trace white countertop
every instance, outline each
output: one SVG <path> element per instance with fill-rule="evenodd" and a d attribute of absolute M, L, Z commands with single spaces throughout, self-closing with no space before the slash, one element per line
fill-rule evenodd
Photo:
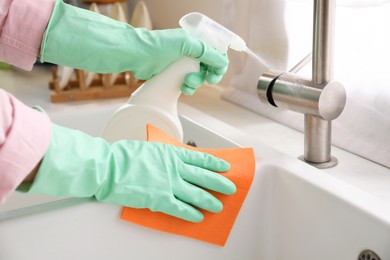
<path fill-rule="evenodd" d="M 192 96 L 181 96 L 179 106 L 179 113 L 181 112 L 180 107 L 188 105 L 251 136 L 253 138 L 275 148 L 285 154 L 294 158 L 296 158 L 303 153 L 303 134 L 297 131 L 226 101 L 221 99 L 220 95 L 223 89 L 218 86 L 205 86 L 200 89 Z M 125 102 L 127 98 L 67 103 L 54 104 L 49 101 L 49 95 L 48 82 L 50 78 L 50 70 L 46 67 L 42 67 L 36 66 L 32 72 L 28 72 L 17 70 L 0 70 L 0 86 L 13 94 L 28 105 L 39 105 L 53 113 L 67 109 L 75 108 L 80 109 L 96 105 L 96 101 L 105 106 L 119 106 Z M 390 169 L 359 157 L 336 147 L 332 147 L 332 154 L 338 158 L 339 162 L 338 166 L 330 169 L 322 170 L 335 177 L 386 201 L 390 202 Z M 208 127 L 208 122 L 198 119 L 196 119 Z M 212 129 L 214 130 L 223 134 L 223 129 Z"/>

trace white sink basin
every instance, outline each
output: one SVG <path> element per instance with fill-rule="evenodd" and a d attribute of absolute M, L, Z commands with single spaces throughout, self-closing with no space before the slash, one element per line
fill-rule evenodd
<path fill-rule="evenodd" d="M 20 260 L 27 259 L 158 259 L 194 259 L 231 260 L 314 259 L 335 260 L 358 259 L 359 253 L 365 249 L 372 249 L 383 259 L 390 259 L 390 204 L 345 183 L 294 158 L 286 156 L 269 146 L 253 139 L 248 135 L 231 126 L 227 125 L 188 106 L 182 105 L 181 110 L 185 115 L 182 119 L 186 141 L 193 140 L 200 147 L 226 147 L 249 146 L 255 149 L 257 163 L 255 176 L 252 187 L 238 217 L 225 247 L 220 247 L 191 239 L 145 228 L 120 220 L 120 207 L 96 202 L 89 199 L 69 199 L 42 204 L 48 198 L 39 198 L 32 202 L 33 206 L 10 210 L 2 210 L 0 217 L 0 259 Z M 73 107 L 66 110 L 54 112 L 48 111 L 54 121 L 63 125 L 80 129 L 94 135 L 98 135 L 117 105 Z M 202 118 L 220 132 L 216 133 L 187 118 Z M 9 203 L 22 200 L 28 203 L 29 195 L 19 195 Z"/>

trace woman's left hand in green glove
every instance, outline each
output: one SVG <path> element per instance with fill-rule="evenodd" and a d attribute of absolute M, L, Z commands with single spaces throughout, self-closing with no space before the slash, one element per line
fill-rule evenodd
<path fill-rule="evenodd" d="M 207 190 L 209 190 L 228 195 L 234 194 L 237 190 L 235 184 L 221 174 L 214 172 L 226 172 L 231 168 L 228 162 L 205 153 L 199 152 L 160 143 L 121 140 L 110 144 L 101 138 L 93 137 L 81 132 L 53 124 L 52 131 L 52 138 L 49 148 L 42 161 L 35 179 L 28 191 L 29 193 L 44 194 L 55 196 L 94 197 L 100 201 L 135 208 L 147 208 L 153 211 L 161 212 L 192 222 L 201 222 L 205 217 L 198 208 L 217 213 L 223 210 L 223 204 Z M 29 183 L 22 186 L 28 189 Z"/>

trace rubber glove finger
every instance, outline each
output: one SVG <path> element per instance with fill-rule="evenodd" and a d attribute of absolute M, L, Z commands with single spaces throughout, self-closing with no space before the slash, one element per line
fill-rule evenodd
<path fill-rule="evenodd" d="M 197 91 L 195 90 L 197 89 L 193 88 L 186 86 L 188 85 L 182 84 L 180 90 L 181 88 L 181 92 L 185 95 L 191 96 L 192 95 Z"/>
<path fill-rule="evenodd" d="M 154 75 L 155 74 L 151 74 L 146 70 L 138 70 L 136 71 L 132 71 L 133 76 L 137 79 L 142 80 L 147 80 L 153 77 Z"/>
<path fill-rule="evenodd" d="M 193 95 L 196 91 L 196 89 L 190 87 L 184 84 L 182 84 L 180 89 L 183 94 L 189 96 Z"/>
<path fill-rule="evenodd" d="M 190 73 L 186 75 L 183 83 L 181 87 L 181 91 L 185 94 L 188 95 L 192 95 L 196 90 L 198 88 L 203 85 L 206 75 L 206 69 L 201 67 L 201 71 L 197 72 Z"/>
<path fill-rule="evenodd" d="M 213 73 L 213 74 L 222 76 L 223 75 L 227 72 L 228 68 L 228 66 L 226 66 L 222 68 L 216 68 L 208 66 L 207 70 L 208 70 L 209 73 Z"/>
<path fill-rule="evenodd" d="M 198 59 L 202 62 L 209 66 L 211 66 L 215 68 L 223 68 L 227 66 L 228 66 L 229 62 L 228 58 L 227 53 L 221 53 L 215 49 L 208 46 L 209 45 L 204 44 L 204 48 L 203 53 Z"/>
<path fill-rule="evenodd" d="M 183 184 L 178 187 L 174 189 L 174 194 L 176 198 L 187 203 L 211 212 L 217 213 L 222 211 L 223 207 L 222 203 L 216 198 L 212 195 L 206 191 L 200 188 L 188 183 L 183 182 Z"/>
<path fill-rule="evenodd" d="M 228 57 L 226 53 L 221 54 L 220 52 L 206 45 L 203 46 L 205 46 L 203 54 L 199 57 L 198 58 L 199 60 L 208 66 L 214 67 L 214 68 L 218 69 L 227 67 L 229 63 Z"/>
<path fill-rule="evenodd" d="M 200 152 L 187 149 L 183 148 L 173 147 L 174 150 L 176 154 L 181 160 L 183 162 L 186 164 L 192 165 L 206 169 L 218 172 L 225 172 L 229 170 L 230 168 L 230 164 L 224 160 L 211 155 L 207 153 Z"/>
<path fill-rule="evenodd" d="M 183 55 L 184 55 L 195 58 L 208 65 L 217 68 L 223 68 L 227 66 L 229 61 L 228 60 L 227 55 L 226 53 L 222 54 L 216 50 L 210 47 L 201 41 L 192 37 L 189 37 L 187 42 L 186 43 L 183 48 Z"/>
<path fill-rule="evenodd" d="M 206 81 L 210 84 L 216 84 L 220 82 L 226 72 L 228 68 L 228 66 L 226 66 L 222 68 L 217 68 L 210 66 L 207 65 L 203 63 L 200 63 L 201 67 L 205 67 L 205 70 L 207 70 L 207 74 L 205 78 Z"/>
<path fill-rule="evenodd" d="M 209 66 L 207 66 L 207 75 L 205 79 L 209 84 L 216 84 L 220 82 L 226 72 L 228 68 L 228 66 L 226 66 L 223 68 L 216 68 Z"/>
<path fill-rule="evenodd" d="M 222 75 L 218 75 L 211 73 L 209 73 L 208 75 L 207 73 L 206 80 L 209 84 L 217 84 L 221 81 L 223 77 Z"/>
<path fill-rule="evenodd" d="M 170 198 L 172 199 L 168 199 L 168 201 L 164 201 L 164 203 L 159 203 L 158 207 L 157 207 L 151 211 L 158 211 L 166 214 L 169 215 L 192 222 L 197 223 L 201 222 L 204 218 L 203 214 L 199 211 L 190 205 L 182 201 L 177 199 L 174 197 Z"/>
<path fill-rule="evenodd" d="M 236 187 L 234 183 L 227 178 L 217 173 L 207 170 L 194 166 L 189 165 L 185 165 L 179 169 L 180 174 L 182 178 L 186 181 L 201 187 L 204 188 L 228 195 L 234 194 L 236 191 Z"/>

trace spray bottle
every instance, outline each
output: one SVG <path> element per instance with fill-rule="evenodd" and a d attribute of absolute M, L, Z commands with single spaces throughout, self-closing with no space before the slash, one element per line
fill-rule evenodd
<path fill-rule="evenodd" d="M 181 94 L 180 87 L 186 75 L 191 72 L 195 72 L 199 71 L 199 61 L 193 58 L 188 57 L 184 57 L 167 67 L 162 73 L 148 80 L 133 93 L 126 104 L 119 108 L 110 119 L 103 132 L 103 138 L 110 142 L 127 139 L 134 140 L 146 140 L 146 125 L 151 124 L 163 130 L 178 140 L 183 141 L 183 132 L 181 123 L 178 116 L 177 107 L 178 100 Z M 202 41 L 209 46 L 214 48 L 222 53 L 226 52 L 229 48 L 239 51 L 248 51 L 244 40 L 221 25 L 200 13 L 190 13 L 181 18 L 179 24 L 192 36 Z"/>

